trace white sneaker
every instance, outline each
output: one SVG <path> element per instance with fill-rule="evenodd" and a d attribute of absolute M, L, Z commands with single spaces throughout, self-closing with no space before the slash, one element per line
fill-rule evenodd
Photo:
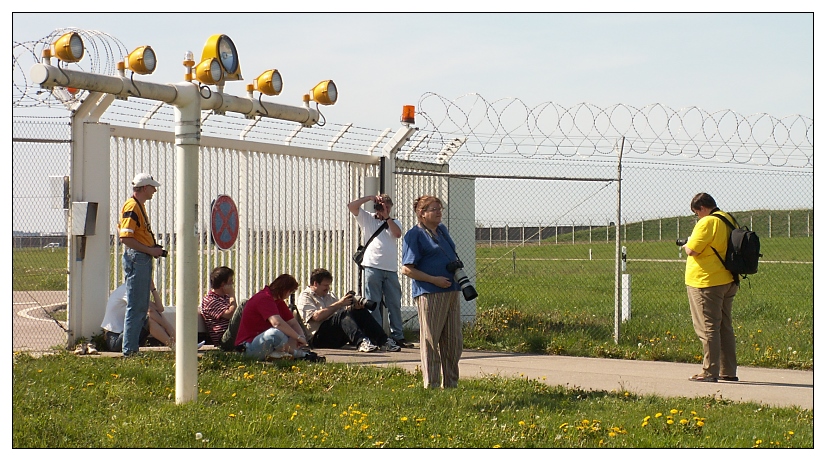
<path fill-rule="evenodd" d="M 373 344 L 368 338 L 364 338 L 360 344 L 358 348 L 359 353 L 360 352 L 373 352 L 379 349 L 378 348 L 378 347 Z"/>
<path fill-rule="evenodd" d="M 392 338 L 388 338 L 383 347 L 385 351 L 392 352 L 396 352 L 400 350 L 401 350 L 401 348 Z"/>
<path fill-rule="evenodd" d="M 287 352 L 279 351 L 272 351 L 266 358 L 267 361 L 278 360 L 292 359 L 293 358 L 293 354 Z"/>

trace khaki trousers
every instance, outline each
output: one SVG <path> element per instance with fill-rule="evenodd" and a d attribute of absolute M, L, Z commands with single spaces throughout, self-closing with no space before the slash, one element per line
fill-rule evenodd
<path fill-rule="evenodd" d="M 733 300 L 739 288 L 734 282 L 729 284 L 704 288 L 696 288 L 687 286 L 687 290 L 694 329 L 702 344 L 703 350 L 703 374 L 717 378 L 721 375 L 735 377 L 737 366 L 735 350 L 735 337 L 731 318 Z"/>
<path fill-rule="evenodd" d="M 458 386 L 459 368 L 458 363 L 462 353 L 463 343 L 459 296 L 459 290 L 440 293 L 427 293 L 416 297 L 420 327 L 420 354 L 422 366 L 424 388 L 453 388 Z M 445 379 L 442 384 L 442 373 Z"/>

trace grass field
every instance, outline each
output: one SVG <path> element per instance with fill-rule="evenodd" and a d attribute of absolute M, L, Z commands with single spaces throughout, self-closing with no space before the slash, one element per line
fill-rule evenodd
<path fill-rule="evenodd" d="M 480 246 L 477 250 L 477 320 L 465 336 L 465 347 L 567 355 L 689 362 L 700 362 L 701 348 L 692 327 L 684 281 L 685 259 L 678 259 L 676 244 L 670 241 L 656 242 L 626 242 L 629 258 L 627 273 L 631 274 L 631 319 L 622 323 L 619 344 L 614 344 L 614 244 L 605 242 L 559 245 L 534 245 L 515 248 Z M 808 369 L 813 368 L 814 301 L 813 239 L 802 237 L 769 240 L 762 245 L 763 259 L 780 263 L 762 262 L 759 272 L 743 282 L 735 300 L 733 317 L 740 365 Z"/>
<path fill-rule="evenodd" d="M 685 256 L 680 257 L 673 240 L 629 240 L 647 235 L 670 234 L 688 235 L 694 220 L 682 217 L 643 225 L 629 224 L 625 243 L 629 259 L 627 273 L 631 275 L 631 319 L 621 324 L 619 344 L 614 343 L 614 241 L 604 241 L 605 227 L 558 236 L 553 242 L 516 247 L 477 245 L 476 274 L 470 274 L 479 293 L 475 324 L 466 326 L 465 347 L 483 349 L 579 356 L 673 361 L 695 363 L 700 361 L 701 347 L 692 328 L 684 282 Z M 741 365 L 812 370 L 814 358 L 814 239 L 808 236 L 808 210 L 794 210 L 789 225 L 782 226 L 782 219 L 772 220 L 775 238 L 761 238 L 763 258 L 758 273 L 743 282 L 735 301 L 733 312 L 738 358 Z M 54 249 L 14 249 L 13 254 L 13 290 L 65 290 L 66 248 Z M 743 224 L 754 222 L 756 226 L 768 226 L 768 212 L 754 212 L 752 220 L 738 215 Z M 782 230 L 792 228 L 791 237 L 783 236 Z M 595 235 L 604 237 L 589 241 Z"/>
<path fill-rule="evenodd" d="M 421 375 L 394 368 L 287 362 L 266 363 L 247 360 L 238 355 L 212 351 L 199 360 L 198 401 L 175 405 L 175 358 L 170 352 L 151 352 L 134 359 L 113 359 L 75 356 L 66 352 L 34 358 L 25 354 L 14 355 L 12 387 L 12 448 L 113 448 L 142 447 L 187 448 L 204 447 L 341 448 L 574 448 L 799 447 L 814 447 L 814 411 L 795 408 L 775 408 L 725 401 L 712 395 L 696 399 L 638 396 L 621 389 L 608 393 L 546 385 L 540 380 L 491 378 L 462 380 L 457 390 L 426 390 L 421 387 Z"/>

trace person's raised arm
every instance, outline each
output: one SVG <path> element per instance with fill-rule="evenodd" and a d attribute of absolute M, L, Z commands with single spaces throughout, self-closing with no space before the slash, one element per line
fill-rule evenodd
<path fill-rule="evenodd" d="M 360 207 L 366 203 L 372 201 L 377 201 L 376 196 L 368 195 L 350 202 L 347 206 L 349 211 L 355 216 L 358 216 Z"/>

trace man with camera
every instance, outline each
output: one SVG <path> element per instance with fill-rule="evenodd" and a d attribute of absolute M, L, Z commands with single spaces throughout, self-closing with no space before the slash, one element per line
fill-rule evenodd
<path fill-rule="evenodd" d="M 727 249 L 730 230 L 724 222 L 711 214 L 721 215 L 730 222 L 737 223 L 731 215 L 722 211 L 718 208 L 714 199 L 708 193 L 699 193 L 693 197 L 690 206 L 698 218 L 692 233 L 685 243 L 678 241 L 687 254 L 686 262 L 685 279 L 694 329 L 703 346 L 703 373 L 691 376 L 688 380 L 700 382 L 739 381 L 736 372 L 737 366 L 735 350 L 735 337 L 732 324 L 732 310 L 733 300 L 739 289 L 737 281 L 714 252 L 725 255 Z"/>
<path fill-rule="evenodd" d="M 138 353 L 141 333 L 148 311 L 153 262 L 152 258 L 166 256 L 166 250 L 156 243 L 145 207 L 145 202 L 151 199 L 160 185 L 152 176 L 146 173 L 139 173 L 132 179 L 133 195 L 123 204 L 118 225 L 118 233 L 120 241 L 126 248 L 123 255 L 123 261 L 127 294 L 127 303 L 123 334 L 122 354 L 125 358 Z"/>
<path fill-rule="evenodd" d="M 297 307 L 310 335 L 309 345 L 318 348 L 340 348 L 346 344 L 356 345 L 359 352 L 373 352 L 379 349 L 379 344 L 386 351 L 395 352 L 401 349 L 392 338 L 387 336 L 370 312 L 376 308 L 376 303 L 360 296 L 356 296 L 352 290 L 339 300 L 329 291 L 333 278 L 332 273 L 320 267 L 312 272 L 309 286 L 302 291 L 296 302 Z"/>
<path fill-rule="evenodd" d="M 379 305 L 383 300 L 388 312 L 390 336 L 398 344 L 403 347 L 412 347 L 413 345 L 405 340 L 401 312 L 401 288 L 398 276 L 398 254 L 397 241 L 402 235 L 399 221 L 391 217 L 393 202 L 389 195 L 383 194 L 375 196 L 368 195 L 348 203 L 348 209 L 356 218 L 358 224 L 362 229 L 363 241 L 367 242 L 386 222 L 386 228 L 380 231 L 366 247 L 361 265 L 364 272 L 365 296 Z M 375 309 L 372 314 L 379 325 L 383 324 L 381 309 Z M 375 213 L 371 213 L 362 209 L 362 205 L 372 201 Z"/>

